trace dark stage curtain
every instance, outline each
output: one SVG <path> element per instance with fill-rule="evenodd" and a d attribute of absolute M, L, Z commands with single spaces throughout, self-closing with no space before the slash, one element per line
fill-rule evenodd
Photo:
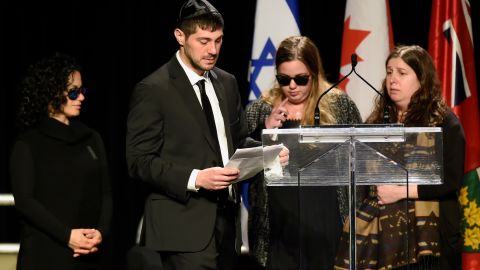
<path fill-rule="evenodd" d="M 129 97 L 135 83 L 169 60 L 177 49 L 173 33 L 177 14 L 183 0 L 167 1 L 128 0 L 118 1 L 61 1 L 7 0 L 0 3 L 0 49 L 0 116 L 2 127 L 0 144 L 1 156 L 0 193 L 10 193 L 8 159 L 12 143 L 16 135 L 14 127 L 17 87 L 29 64 L 56 51 L 74 55 L 83 67 L 84 85 L 88 90 L 81 117 L 86 124 L 100 132 L 107 148 L 114 190 L 114 228 L 109 247 L 115 258 L 113 269 L 124 269 L 124 253 L 133 244 L 138 219 L 143 207 L 144 188 L 135 180 L 128 177 L 124 153 L 126 121 Z M 253 34 L 256 2 L 252 0 L 242 1 L 210 0 L 223 13 L 226 24 L 224 41 L 218 66 L 236 75 L 243 99 L 247 102 L 249 88 L 247 80 Z M 298 0 L 301 20 L 301 32 L 314 40 L 320 49 L 328 79 L 333 82 L 338 79 L 345 6 L 345 0 L 318 1 L 314 0 Z M 396 43 L 418 44 L 427 49 L 431 1 L 405 0 L 390 0 L 394 39 Z M 10 208 L 0 207 L 0 242 L 18 242 L 18 225 L 14 211 Z M 470 1 L 472 9 L 472 23 L 476 47 L 480 46 L 479 33 L 479 1 Z M 479 52 L 476 56 L 477 75 L 480 71 Z"/>

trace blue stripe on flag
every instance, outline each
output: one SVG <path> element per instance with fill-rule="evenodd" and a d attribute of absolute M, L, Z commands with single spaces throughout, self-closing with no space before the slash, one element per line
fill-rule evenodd
<path fill-rule="evenodd" d="M 250 81 L 250 87 L 254 94 L 256 98 L 259 98 L 261 94 L 261 90 L 258 86 L 256 82 L 257 78 L 260 73 L 262 68 L 268 66 L 274 66 L 274 60 L 276 52 L 276 48 L 270 38 L 268 38 L 260 56 L 259 59 L 251 59 L 251 63 L 253 70 Z"/>
<path fill-rule="evenodd" d="M 287 4 L 289 7 L 295 19 L 296 23 L 298 27 L 299 28 L 300 28 L 299 11 L 297 0 L 286 0 Z"/>
<path fill-rule="evenodd" d="M 249 209 L 249 197 L 248 195 L 249 185 L 248 181 L 244 181 L 246 182 L 242 182 L 241 187 L 241 191 L 242 201 L 244 205 L 247 210 Z"/>

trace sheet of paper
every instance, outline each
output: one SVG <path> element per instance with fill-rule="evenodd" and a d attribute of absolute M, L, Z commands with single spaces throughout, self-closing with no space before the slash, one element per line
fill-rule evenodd
<path fill-rule="evenodd" d="M 283 148 L 283 143 L 278 145 L 267 146 L 265 147 L 261 146 L 250 148 L 237 149 L 237 150 L 233 155 L 225 166 L 226 167 L 235 167 L 240 170 L 240 174 L 239 178 L 236 182 L 242 181 L 250 178 L 254 176 L 259 172 L 263 170 L 265 164 L 271 164 L 275 162 L 279 163 L 278 156 L 280 152 Z"/>

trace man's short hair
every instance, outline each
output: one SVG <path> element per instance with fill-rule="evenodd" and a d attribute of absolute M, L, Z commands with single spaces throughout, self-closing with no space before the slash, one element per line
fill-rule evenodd
<path fill-rule="evenodd" d="M 224 25 L 224 21 L 222 16 L 218 10 L 206 0 L 187 0 L 182 6 L 180 10 L 178 18 L 176 27 L 180 29 L 187 37 L 192 34 L 196 31 L 197 26 L 204 30 L 216 31 L 218 29 L 223 29 Z"/>

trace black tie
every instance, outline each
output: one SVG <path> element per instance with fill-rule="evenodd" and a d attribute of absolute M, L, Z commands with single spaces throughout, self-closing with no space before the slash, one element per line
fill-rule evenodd
<path fill-rule="evenodd" d="M 209 100 L 205 90 L 205 80 L 203 79 L 197 82 L 200 92 L 202 105 L 205 116 L 212 136 L 214 138 L 216 150 L 220 153 L 220 149 L 217 135 L 217 131 L 215 123 L 215 120 L 210 101 Z"/>
<path fill-rule="evenodd" d="M 215 122 L 215 120 L 211 105 L 205 90 L 205 81 L 206 80 L 202 79 L 197 82 L 197 86 L 199 87 L 202 105 L 205 116 L 212 136 L 214 138 L 214 142 L 216 149 L 217 156 L 220 163 L 219 166 L 223 166 L 223 163 L 220 149 L 219 144 Z M 217 192 L 218 199 L 223 202 L 227 201 L 228 195 L 228 187 Z"/>

